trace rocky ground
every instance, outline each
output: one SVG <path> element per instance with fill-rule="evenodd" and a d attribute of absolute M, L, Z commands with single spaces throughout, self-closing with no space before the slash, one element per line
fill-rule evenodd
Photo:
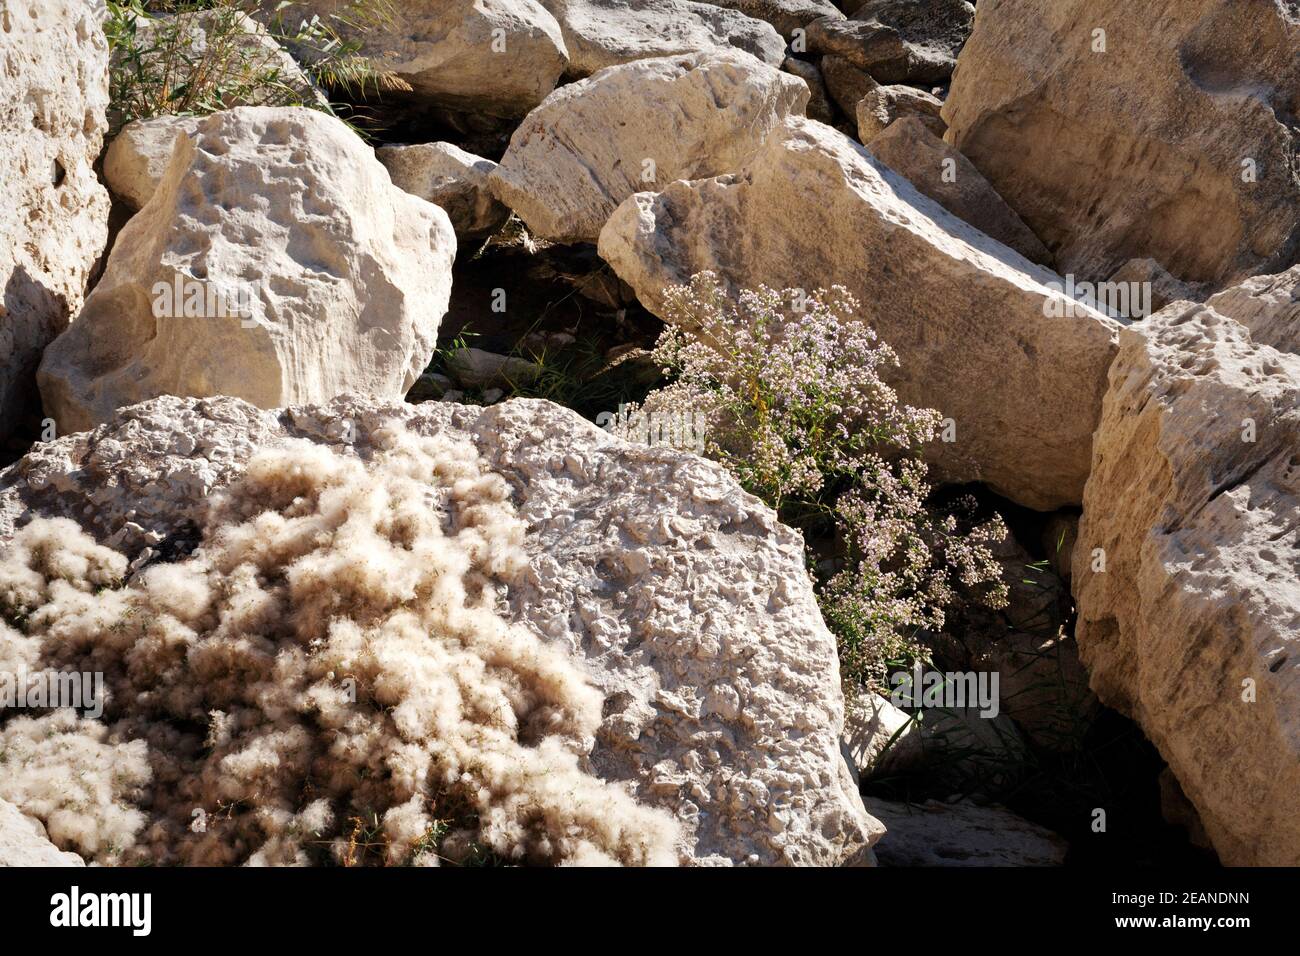
<path fill-rule="evenodd" d="M 391 0 L 387 14 L 339 35 L 371 86 L 320 69 L 320 44 L 290 24 L 352 10 L 357 0 L 145 4 L 206 69 L 211 93 L 147 99 L 141 79 L 159 60 L 132 61 L 108 11 L 91 0 L 0 0 L 0 729 L 0 864 L 597 862 L 702 865 L 1300 865 L 1300 8 L 1287 0 Z M 992 552 L 1009 597 L 1003 608 L 962 600 L 920 638 L 937 670 L 999 676 L 999 709 L 901 707 L 885 687 L 847 683 L 806 550 L 818 549 L 722 465 L 672 444 L 627 440 L 601 425 L 663 381 L 650 350 L 673 315 L 673 289 L 708 271 L 732 299 L 744 290 L 846 288 L 868 326 L 899 356 L 888 382 L 901 403 L 938 410 L 949 432 L 921 450 L 941 500 L 965 495 L 1011 530 Z M 99 674 L 108 692 L 95 715 L 13 697 L 15 683 L 40 670 Z"/>

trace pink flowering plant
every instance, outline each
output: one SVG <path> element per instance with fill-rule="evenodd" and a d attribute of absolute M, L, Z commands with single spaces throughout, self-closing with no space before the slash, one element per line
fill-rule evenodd
<path fill-rule="evenodd" d="M 939 629 L 959 590 L 995 607 L 1005 604 L 1006 589 L 989 545 L 1007 534 L 1000 517 L 975 523 L 973 500 L 964 499 L 942 510 L 932 506 L 926 467 L 916 456 L 921 446 L 935 438 L 942 421 L 940 412 L 904 405 L 882 376 L 899 363 L 895 352 L 856 317 L 859 302 L 843 287 L 815 291 L 759 289 L 741 291 L 732 302 L 711 272 L 666 292 L 666 327 L 654 352 L 672 383 L 650 394 L 636 414 L 702 416 L 708 423 L 704 454 L 726 466 L 747 489 L 773 506 L 784 522 L 805 532 L 824 619 L 838 637 L 843 675 L 850 685 L 883 688 L 888 671 L 929 657 L 917 637 L 921 629 Z"/>

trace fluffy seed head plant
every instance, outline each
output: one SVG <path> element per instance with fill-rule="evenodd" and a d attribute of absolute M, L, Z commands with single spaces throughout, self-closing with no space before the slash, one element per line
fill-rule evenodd
<path fill-rule="evenodd" d="M 994 608 L 1006 602 L 1000 567 L 988 545 L 1007 534 L 999 517 L 976 522 L 974 500 L 964 499 L 942 509 L 932 506 L 926 467 L 917 456 L 921 446 L 937 437 L 941 413 L 903 404 L 883 376 L 899 362 L 896 354 L 856 317 L 860 305 L 844 287 L 811 291 L 762 287 L 729 297 L 711 272 L 666 291 L 665 328 L 654 355 L 672 381 L 622 418 L 622 430 L 629 436 L 640 432 L 645 418 L 701 417 L 706 420 L 705 455 L 725 465 L 749 491 L 771 504 L 787 524 L 800 529 L 830 552 L 810 557 L 818 571 L 820 608 L 839 642 L 842 672 L 847 685 L 885 687 L 888 670 L 929 656 L 917 637 L 920 628 L 942 628 L 945 608 L 958 599 L 958 582 Z"/>
<path fill-rule="evenodd" d="M 202 544 L 189 557 L 128 572 L 126 560 L 65 520 L 35 520 L 20 531 L 0 564 L 0 663 L 104 673 L 108 694 L 102 723 L 59 711 L 32 718 L 0 713 L 0 795 L 46 822 L 55 842 L 107 862 L 280 865 L 499 861 L 544 864 L 675 864 L 680 834 L 674 818 L 593 775 L 584 763 L 600 721 L 603 697 L 568 654 L 500 616 L 501 587 L 524 567 L 523 531 L 502 478 L 485 469 L 474 446 L 445 437 L 422 438 L 396 429 L 375 436 L 377 450 L 367 462 L 309 442 L 295 440 L 257 455 L 242 478 L 215 497 L 202 524 Z M 79 811 L 86 823 L 69 830 L 65 817 Z"/>

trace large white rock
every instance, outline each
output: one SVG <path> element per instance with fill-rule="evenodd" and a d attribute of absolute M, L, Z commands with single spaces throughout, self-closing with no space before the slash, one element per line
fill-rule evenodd
<path fill-rule="evenodd" d="M 621 204 L 600 235 L 599 251 L 651 311 L 662 310 L 664 288 L 711 269 L 731 288 L 846 286 L 862 302 L 862 318 L 901 356 L 896 385 L 904 402 L 939 409 L 956 422 L 955 442 L 934 442 L 926 451 L 949 479 L 985 481 L 1002 494 L 1033 508 L 1048 509 L 1080 501 L 1089 466 L 1091 441 L 1120 324 L 1074 302 L 1078 314 L 1048 317 L 1064 298 L 1046 284 L 1061 279 L 952 216 L 846 137 L 819 123 L 792 117 L 737 175 L 670 184 L 660 194 L 640 193 Z"/>
<path fill-rule="evenodd" d="M 1210 307 L 1183 302 L 1173 304 L 1122 335 L 1095 441 L 1093 467 L 1086 491 L 1071 577 L 1079 611 L 1076 640 L 1100 700 L 1133 717 L 1157 747 L 1199 812 L 1220 859 L 1230 865 L 1300 865 L 1300 446 L 1300 356 L 1253 341 L 1248 328 Z M 1300 333 L 1292 329 L 1290 346 L 1293 350 Z"/>
<path fill-rule="evenodd" d="M 339 120 L 306 108 L 245 107 L 211 115 L 200 123 L 193 140 L 182 138 L 159 190 L 119 234 L 102 279 L 74 324 L 47 349 L 37 376 L 45 406 L 63 431 L 84 429 L 111 418 L 116 408 L 161 394 L 236 395 L 266 408 L 327 399 L 345 391 L 385 398 L 402 396 L 425 368 L 434 352 L 438 327 L 448 304 L 456 239 L 444 211 L 396 188 L 372 151 Z"/>
<path fill-rule="evenodd" d="M 0 800 L 0 867 L 84 867 L 84 861 L 74 853 L 61 851 L 49 841 L 40 822 L 21 813 L 17 807 L 4 800 Z"/>
<path fill-rule="evenodd" d="M 734 10 L 690 0 L 540 0 L 560 24 L 570 59 L 569 72 L 576 76 L 586 76 L 603 68 L 639 59 L 737 48 L 753 55 L 772 66 L 779 66 L 785 57 L 786 42 L 772 25 Z"/>
<path fill-rule="evenodd" d="M 498 164 L 446 142 L 387 146 L 377 149 L 376 155 L 388 170 L 395 186 L 439 206 L 447 212 L 459 238 L 480 239 L 492 234 L 509 218 L 510 210 L 492 196 L 489 179 Z"/>
<path fill-rule="evenodd" d="M 947 139 L 965 153 L 1056 256 L 1059 269 L 1091 281 L 1102 280 L 1131 258 L 1153 257 L 1180 280 L 1221 284 L 1258 272 L 1282 270 L 1300 259 L 1300 128 L 1295 115 L 1300 96 L 1300 19 L 1294 2 L 1206 0 L 980 0 L 971 38 L 963 49 L 943 113 L 950 129 Z"/>
<path fill-rule="evenodd" d="M 736 50 L 637 61 L 607 69 L 556 91 L 516 129 L 505 156 L 490 177 L 494 193 L 521 216 L 534 234 L 557 241 L 594 241 L 617 205 L 633 194 L 678 180 L 711 176 L 739 169 L 786 116 L 803 114 L 810 95 L 805 82 Z"/>
<path fill-rule="evenodd" d="M 341 27 L 341 34 L 361 43 L 361 51 L 378 70 L 394 73 L 411 86 L 414 98 L 424 104 L 509 118 L 523 116 L 551 92 L 566 67 L 568 56 L 558 24 L 537 0 L 389 0 L 392 16 L 387 22 L 357 30 Z M 355 0 L 299 0 L 286 6 L 281 0 L 262 0 L 259 19 L 268 23 L 278 15 L 292 28 L 306 18 L 346 13 Z"/>
<path fill-rule="evenodd" d="M 624 442 L 552 403 L 521 399 L 486 408 L 432 402 L 416 406 L 341 399 L 327 405 L 265 412 L 236 399 L 161 398 L 124 410 L 104 428 L 43 443 L 0 475 L 0 548 L 24 515 L 68 516 L 131 557 L 152 543 L 164 554 L 177 546 L 212 491 L 233 479 L 256 450 L 293 435 L 367 456 L 377 430 L 401 423 L 419 435 L 448 434 L 474 444 L 493 470 L 505 477 L 527 532 L 528 568 L 510 583 L 508 616 L 579 656 L 606 697 L 606 714 L 591 755 L 592 770 L 609 780 L 631 781 L 640 800 L 673 810 L 688 833 L 688 859 L 697 863 L 822 864 L 864 861 L 882 828 L 865 813 L 839 748 L 843 709 L 835 641 L 823 624 L 805 567 L 803 540 L 716 464 L 687 453 Z"/>
<path fill-rule="evenodd" d="M 81 304 L 89 276 L 106 243 L 110 199 L 93 170 L 106 128 L 105 112 L 108 101 L 108 50 L 95 5 L 87 0 L 0 0 L 0 197 L 0 394 L 0 440 L 35 406 L 34 373 L 43 348 L 66 326 Z"/>

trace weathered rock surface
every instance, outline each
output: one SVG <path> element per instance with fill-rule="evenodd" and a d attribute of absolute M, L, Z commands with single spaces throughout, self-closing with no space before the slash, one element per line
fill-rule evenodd
<path fill-rule="evenodd" d="M 806 83 L 736 50 L 638 61 L 611 68 L 556 91 L 515 130 L 510 146 L 490 180 L 495 194 L 519 214 L 535 235 L 558 241 L 594 240 L 619 203 L 640 190 L 653 189 L 673 181 L 711 176 L 739 169 L 787 115 L 802 115 L 810 96 Z"/>
<path fill-rule="evenodd" d="M 197 117 L 162 116 L 132 122 L 126 125 L 112 141 L 105 153 L 103 168 L 104 178 L 113 193 L 133 211 L 141 209 L 158 188 L 168 170 L 179 136 L 193 138 L 202 120 Z"/>
<path fill-rule="evenodd" d="M 552 91 L 568 64 L 568 54 L 558 23 L 537 0 L 483 0 L 429 3 L 425 0 L 389 0 L 393 15 L 389 23 L 357 30 L 342 29 L 343 36 L 361 41 L 361 51 L 378 70 L 392 73 L 411 86 L 413 97 L 422 104 L 507 118 L 522 117 Z M 350 0 L 299 0 L 286 8 L 279 0 L 263 0 L 260 18 L 265 22 L 279 13 L 289 25 L 319 15 L 343 12 Z"/>
<path fill-rule="evenodd" d="M 881 866 L 1023 866 L 1038 867 L 1063 865 L 1067 850 L 1066 842 L 1050 831 L 1036 825 L 1001 807 L 981 806 L 968 802 L 947 804 L 931 800 L 917 806 L 867 797 L 864 801 L 870 813 L 883 822 L 888 830 L 874 849 Z"/>
<path fill-rule="evenodd" d="M 1254 342 L 1270 346 L 1282 352 L 1300 354 L 1300 265 L 1279 274 L 1253 277 L 1210 298 L 1207 303 L 1208 307 L 1246 326 Z"/>
<path fill-rule="evenodd" d="M 67 324 L 80 307 L 89 276 L 106 243 L 110 199 L 93 170 L 106 129 L 105 111 L 108 101 L 108 49 L 94 4 L 86 0 L 51 0 L 37 4 L 0 0 L 0 185 L 0 358 L 0 438 L 4 438 L 37 404 L 33 377 L 42 350 Z"/>
<path fill-rule="evenodd" d="M 855 107 L 855 114 L 859 141 L 867 145 L 900 118 L 913 117 L 919 120 L 938 137 L 942 137 L 946 129 L 940 116 L 942 102 L 933 95 L 909 86 L 889 85 L 869 89 Z"/>
<path fill-rule="evenodd" d="M 926 453 L 947 477 L 984 480 L 1006 496 L 1034 508 L 1049 509 L 1080 501 L 1091 458 L 1091 442 L 1119 324 L 1079 305 L 1073 317 L 1046 317 L 1063 296 L 1046 285 L 1060 279 L 951 215 L 844 136 L 816 122 L 792 118 L 738 175 L 671 184 L 658 194 L 641 193 L 622 203 L 600 235 L 599 251 L 651 311 L 661 310 L 663 289 L 709 269 L 729 288 L 845 286 L 862 302 L 861 316 L 901 357 L 895 381 L 904 402 L 940 409 L 956 423 L 956 441 L 932 444 Z"/>
<path fill-rule="evenodd" d="M 38 375 L 43 401 L 61 431 L 81 430 L 111 418 L 117 408 L 161 394 L 237 395 L 265 408 L 328 398 L 346 391 L 380 397 L 399 397 L 413 384 L 433 355 L 439 323 L 447 308 L 456 241 L 445 212 L 396 188 L 366 145 L 337 119 L 305 108 L 242 107 L 203 119 L 193 140 L 182 140 L 158 192 L 120 233 L 103 277 L 75 323 L 46 350 Z"/>
<path fill-rule="evenodd" d="M 516 400 L 486 409 L 435 402 L 415 406 L 340 399 L 328 405 L 265 412 L 239 400 L 161 398 L 124 410 L 105 427 L 38 445 L 26 458 L 0 473 L 0 545 L 10 537 L 15 523 L 38 514 L 71 516 L 97 537 L 130 554 L 184 531 L 213 489 L 228 483 L 256 450 L 285 437 L 307 438 L 366 456 L 377 430 L 402 424 L 418 434 L 446 433 L 471 442 L 509 485 L 528 532 L 529 567 L 510 586 L 508 614 L 582 658 L 609 700 L 591 758 L 594 770 L 606 779 L 632 781 L 639 799 L 673 810 L 689 834 L 688 859 L 697 863 L 830 864 L 863 859 L 882 828 L 865 813 L 839 748 L 843 709 L 834 639 L 822 622 L 805 568 L 802 538 L 779 523 L 770 508 L 744 492 L 720 466 L 687 453 L 626 443 L 550 402 Z"/>
<path fill-rule="evenodd" d="M 582 78 L 606 67 L 646 58 L 740 49 L 775 67 L 785 58 L 786 42 L 771 24 L 719 6 L 687 0 L 541 0 L 560 25 L 570 58 L 569 73 Z"/>
<path fill-rule="evenodd" d="M 848 19 L 828 18 L 808 24 L 809 50 L 843 56 L 884 84 L 903 83 L 925 84 L 943 82 L 953 73 L 958 53 L 970 34 L 976 9 L 965 0 L 867 0 Z"/>
<path fill-rule="evenodd" d="M 822 18 L 843 19 L 843 15 L 830 0 L 704 0 L 710 5 L 736 10 L 746 15 L 772 24 L 780 34 L 788 39 L 792 38 L 797 30 L 805 28 L 813 21 Z"/>
<path fill-rule="evenodd" d="M 1295 865 L 1300 863 L 1300 540 L 1300 357 L 1253 341 L 1246 327 L 1206 306 L 1177 302 L 1122 335 L 1097 433 L 1073 564 L 1073 585 L 1079 612 L 1076 640 L 1101 701 L 1133 717 L 1158 748 L 1198 811 L 1221 860 L 1228 865 Z"/>
<path fill-rule="evenodd" d="M 469 239 L 485 238 L 498 230 L 509 217 L 510 210 L 494 197 L 489 186 L 489 177 L 498 165 L 487 159 L 469 153 L 450 143 L 441 142 L 424 144 L 379 147 L 375 154 L 388 170 L 394 184 L 399 188 L 443 208 L 449 217 L 458 237 Z"/>
<path fill-rule="evenodd" d="M 868 152 L 906 178 L 923 194 L 936 201 L 950 212 L 1036 263 L 1050 265 L 1050 253 L 972 164 L 958 151 L 939 138 L 920 117 L 903 117 L 893 122 L 869 141 Z"/>
<path fill-rule="evenodd" d="M 1154 257 L 1179 280 L 1223 284 L 1252 273 L 1279 270 L 1294 263 L 1300 242 L 1300 168 L 1294 160 L 1300 141 L 1296 104 L 1300 101 L 1300 23 L 1294 3 L 1240 3 L 1217 0 L 986 0 L 979 4 L 974 31 L 964 50 L 944 110 L 952 142 L 974 163 L 1056 256 L 1061 270 L 1095 282 L 1134 257 Z"/>
<path fill-rule="evenodd" d="M 84 861 L 74 853 L 61 851 L 49 841 L 40 822 L 24 815 L 11 803 L 0 799 L 0 867 L 76 867 L 85 865 Z"/>

